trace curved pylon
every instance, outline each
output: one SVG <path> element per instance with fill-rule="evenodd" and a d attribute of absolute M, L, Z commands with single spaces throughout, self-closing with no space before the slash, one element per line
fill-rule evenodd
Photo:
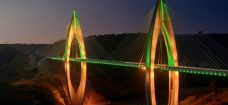
<path fill-rule="evenodd" d="M 146 65 L 147 69 L 146 76 L 146 83 L 147 97 L 147 101 L 148 105 L 156 105 L 155 87 L 154 68 L 156 52 L 158 37 L 160 33 L 161 30 L 165 41 L 168 59 L 168 66 L 178 66 L 178 57 L 175 39 L 173 30 L 169 14 L 168 13 L 164 0 L 158 0 L 156 4 L 156 6 L 152 19 L 150 29 L 148 36 L 147 50 L 146 59 Z M 169 94 L 168 105 L 178 105 L 179 87 L 179 73 L 174 71 L 169 71 Z"/>
<path fill-rule="evenodd" d="M 71 48 L 74 36 L 75 37 L 76 37 L 78 48 L 79 46 L 79 55 L 80 59 L 86 59 L 86 53 L 84 41 L 82 33 L 78 19 L 75 12 L 74 11 L 73 16 L 70 25 L 66 42 L 66 48 L 64 54 L 65 64 L 66 82 L 68 90 L 68 93 L 70 97 L 71 104 L 74 105 L 82 105 L 84 97 L 85 90 L 86 84 L 86 77 L 87 67 L 85 62 L 81 62 L 81 77 L 79 86 L 77 90 L 75 90 L 72 84 L 71 78 L 70 61 Z"/>

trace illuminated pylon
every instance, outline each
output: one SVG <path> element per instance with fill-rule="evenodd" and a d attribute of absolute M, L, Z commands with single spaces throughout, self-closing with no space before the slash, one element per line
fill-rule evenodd
<path fill-rule="evenodd" d="M 155 88 L 155 79 L 154 75 L 155 75 L 154 71 L 155 65 L 154 67 L 155 62 L 156 50 L 159 36 L 161 30 L 165 41 L 165 43 L 167 52 L 168 62 L 168 66 L 172 67 L 173 66 L 178 66 L 178 57 L 175 39 L 173 30 L 169 13 L 165 4 L 164 0 L 157 0 L 156 6 L 153 15 L 150 26 L 150 30 L 149 30 L 147 47 L 146 62 L 147 71 L 146 76 L 146 81 L 147 99 L 147 103 L 152 105 L 156 105 Z M 175 71 L 169 71 L 169 94 L 168 105 L 178 105 L 179 87 L 179 73 Z"/>
<path fill-rule="evenodd" d="M 70 101 L 72 105 L 82 105 L 84 97 L 84 95 L 86 84 L 86 77 L 87 67 L 85 62 L 81 62 L 81 76 L 80 83 L 77 90 L 75 90 L 72 84 L 71 77 L 70 61 L 71 49 L 74 37 L 76 38 L 77 43 L 79 50 L 80 51 L 75 53 L 79 53 L 79 59 L 86 59 L 86 53 L 85 46 L 82 33 L 78 19 L 75 12 L 73 14 L 69 28 L 68 34 L 66 42 L 66 48 L 64 54 L 65 65 L 66 81 L 68 92 L 68 93 L 70 97 Z"/>

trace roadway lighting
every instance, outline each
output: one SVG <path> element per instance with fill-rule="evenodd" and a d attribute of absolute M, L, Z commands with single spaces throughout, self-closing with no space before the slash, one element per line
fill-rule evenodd
<path fill-rule="evenodd" d="M 147 69 L 145 68 L 147 67 L 143 66 L 140 68 L 144 71 Z"/>

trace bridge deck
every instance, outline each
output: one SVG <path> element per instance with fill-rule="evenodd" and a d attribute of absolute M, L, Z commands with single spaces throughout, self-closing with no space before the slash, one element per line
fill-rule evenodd
<path fill-rule="evenodd" d="M 114 66 L 131 67 L 134 68 L 139 68 L 144 66 L 144 63 L 127 62 L 122 61 L 110 60 L 96 59 L 77 59 L 71 58 L 70 61 L 75 62 L 84 62 L 94 64 L 111 65 Z M 55 60 L 64 61 L 64 58 L 50 57 L 52 58 L 48 58 L 48 59 Z"/>
<path fill-rule="evenodd" d="M 228 70 L 222 69 L 216 69 L 206 68 L 192 67 L 180 66 L 176 67 L 172 67 L 162 64 L 156 64 L 155 67 L 157 69 L 165 71 L 177 71 L 181 73 L 185 73 L 198 74 L 208 75 L 221 76 L 228 76 Z M 84 62 L 94 64 L 109 65 L 113 66 L 128 67 L 134 68 L 145 69 L 145 64 L 143 63 L 129 62 L 121 61 L 111 60 L 95 59 L 79 59 L 71 58 L 70 61 L 75 62 Z M 62 61 L 66 60 L 64 58 L 56 57 L 50 57 L 46 59 L 48 59 L 58 61 Z"/>

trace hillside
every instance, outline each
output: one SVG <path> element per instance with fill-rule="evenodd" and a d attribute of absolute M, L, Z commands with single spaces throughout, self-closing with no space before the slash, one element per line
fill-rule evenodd
<path fill-rule="evenodd" d="M 15 97 L 4 97 L 6 103 L 11 101 L 9 100 L 17 100 L 21 103 L 24 100 L 34 100 L 32 101 L 26 101 L 31 105 L 37 105 L 36 102 L 44 104 L 52 105 L 54 100 L 54 104 L 58 103 L 60 105 L 68 104 L 67 93 L 65 85 L 64 68 L 64 62 L 46 60 L 47 57 L 62 57 L 65 49 L 65 40 L 61 40 L 49 45 L 25 45 L 21 44 L 17 45 L 0 45 L 0 81 L 0 85 L 4 85 L 7 87 L 0 87 L 0 91 L 4 91 L 4 94 L 15 94 Z M 86 99 L 88 104 L 92 101 L 99 103 L 126 104 L 136 104 L 144 105 L 146 101 L 144 88 L 145 84 L 144 80 L 144 72 L 137 69 L 116 67 L 110 66 L 88 64 L 88 71 Z M 126 34 L 113 34 L 92 36 L 85 38 L 85 41 L 88 58 L 97 59 L 105 59 L 138 62 L 142 58 L 141 54 L 145 51 L 146 39 L 146 34 L 140 33 L 128 33 Z M 187 100 L 195 94 L 195 97 L 200 97 L 211 93 L 210 88 L 206 88 L 214 80 L 216 88 L 220 89 L 218 93 L 212 95 L 227 93 L 225 89 L 221 90 L 220 88 L 227 88 L 228 84 L 223 83 L 228 80 L 228 78 L 210 76 L 186 74 L 181 74 L 180 81 L 180 86 L 181 90 L 180 99 Z M 221 47 L 228 50 L 228 34 L 204 34 L 202 35 L 176 35 L 176 39 L 185 41 L 185 40 L 197 37 L 203 43 L 209 46 L 206 41 L 206 38 L 210 38 L 210 40 L 214 40 Z M 156 84 L 158 99 L 158 103 L 162 104 L 167 102 L 167 98 L 168 76 L 167 72 L 156 71 Z M 76 88 L 80 75 L 79 64 L 75 64 L 72 67 L 73 81 Z M 39 92 L 42 96 L 34 96 L 28 93 L 35 93 Z M 97 97 L 96 101 L 89 99 L 90 96 Z M 205 92 L 199 94 L 200 88 L 204 88 Z M 195 63 L 196 66 L 203 66 L 202 63 Z M 22 95 L 23 98 L 16 98 L 17 94 Z M 228 61 L 225 56 L 220 60 Z M 186 46 L 192 47 L 191 44 L 186 44 Z M 49 98 L 43 98 L 47 96 L 53 96 Z M 181 53 L 186 54 L 183 50 Z M 194 53 L 191 57 L 195 57 Z M 12 93 L 8 92 L 12 90 Z M 198 62 L 203 62 L 199 60 Z"/>

